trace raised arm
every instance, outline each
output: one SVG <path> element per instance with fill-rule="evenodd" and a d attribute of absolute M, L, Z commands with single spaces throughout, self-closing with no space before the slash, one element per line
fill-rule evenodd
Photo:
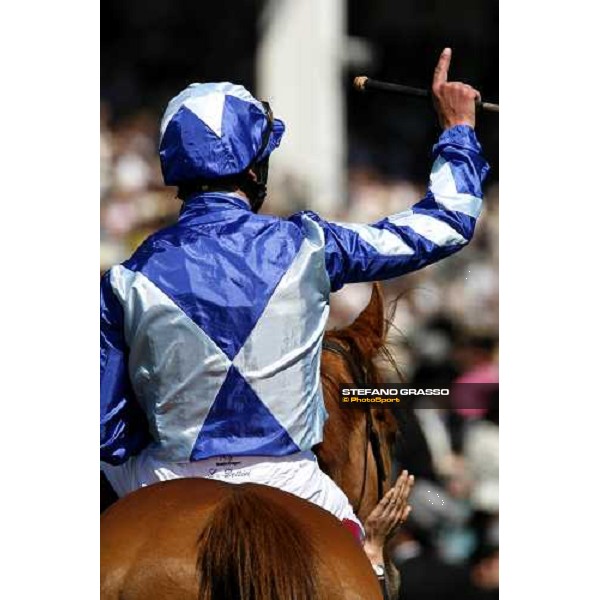
<path fill-rule="evenodd" d="M 427 195 L 409 210 L 391 215 L 380 221 L 369 225 L 327 222 L 314 213 L 303 213 L 318 223 L 324 232 L 326 247 L 326 264 L 333 292 L 347 283 L 388 279 L 422 268 L 456 252 L 466 245 L 473 236 L 476 220 L 480 213 L 483 198 L 482 185 L 489 168 L 481 153 L 481 147 L 475 135 L 475 101 L 480 94 L 470 86 L 462 83 L 447 83 L 451 54 L 448 48 L 442 54 L 435 71 L 432 87 L 434 102 L 443 131 L 433 150 L 434 159 Z"/>

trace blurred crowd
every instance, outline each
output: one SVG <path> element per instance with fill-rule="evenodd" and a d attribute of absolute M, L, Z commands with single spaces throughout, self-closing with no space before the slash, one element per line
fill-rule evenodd
<path fill-rule="evenodd" d="M 408 520 L 388 543 L 388 550 L 402 577 L 401 600 L 490 600 L 499 597 L 499 422 L 498 387 L 488 383 L 485 396 L 478 401 L 478 411 L 442 404 L 409 404 L 397 410 L 399 432 L 395 458 L 397 470 L 406 469 L 415 475 L 416 480 L 410 502 L 413 509 Z M 438 384 L 455 378 L 449 364 L 436 368 L 430 365 L 420 368 L 412 381 L 424 383 L 434 381 Z M 493 360 L 488 348 L 488 360 Z"/>
<path fill-rule="evenodd" d="M 390 552 L 402 571 L 402 600 L 486 599 L 498 596 L 498 306 L 498 188 L 495 184 L 486 190 L 485 207 L 471 245 L 456 255 L 416 273 L 383 284 L 387 304 L 389 323 L 389 348 L 399 373 L 390 368 L 387 380 L 440 386 L 485 383 L 475 408 L 445 405 L 410 405 L 399 410 L 400 429 L 396 468 L 406 468 L 417 477 L 411 518 L 390 543 Z M 181 205 L 174 189 L 163 187 L 157 153 L 158 115 L 141 111 L 114 124 L 108 106 L 101 107 L 101 271 L 128 258 L 143 239 L 157 229 L 176 220 Z M 398 181 L 387 178 L 373 168 L 356 165 L 349 167 L 345 206 L 335 214 L 321 216 L 339 221 L 367 223 L 408 208 L 422 197 L 427 182 Z M 285 216 L 310 207 L 301 187 L 292 185 L 293 176 L 273 178 L 264 211 Z M 371 285 L 350 285 L 332 296 L 330 327 L 349 324 L 370 299 Z"/>

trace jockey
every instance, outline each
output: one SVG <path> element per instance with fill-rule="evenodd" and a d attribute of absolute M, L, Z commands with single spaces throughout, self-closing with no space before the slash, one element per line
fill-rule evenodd
<path fill-rule="evenodd" d="M 311 448 L 321 442 L 326 415 L 320 383 L 321 346 L 329 311 L 329 295 L 349 283 L 389 279 L 420 269 L 462 249 L 472 237 L 482 203 L 482 183 L 489 170 L 474 132 L 476 91 L 464 84 L 445 82 L 451 55 L 446 50 L 440 59 L 433 88 L 443 130 L 435 149 L 430 184 L 425 197 L 411 208 L 369 225 L 328 222 L 313 212 L 302 212 L 285 219 L 258 214 L 266 195 L 269 156 L 279 145 L 285 130 L 283 121 L 274 118 L 268 105 L 255 99 L 245 88 L 229 83 L 192 84 L 170 101 L 161 122 L 160 157 L 165 184 L 177 186 L 183 204 L 178 222 L 150 236 L 128 260 L 104 273 L 101 284 L 101 458 L 103 471 L 119 496 L 158 481 L 183 477 L 207 477 L 235 483 L 250 481 L 278 487 L 313 502 L 341 518 L 358 522 L 344 493 L 319 468 Z"/>

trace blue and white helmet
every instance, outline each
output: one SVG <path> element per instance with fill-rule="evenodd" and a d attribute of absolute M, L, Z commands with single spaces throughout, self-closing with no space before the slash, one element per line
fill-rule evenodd
<path fill-rule="evenodd" d="M 211 180 L 241 174 L 255 162 L 265 159 L 279 145 L 285 129 L 284 123 L 278 119 L 270 119 L 265 106 L 251 95 L 243 86 L 224 82 L 220 83 L 193 83 L 169 102 L 161 123 L 159 152 L 163 176 L 166 185 L 177 185 L 197 180 Z M 268 139 L 264 138 L 270 128 Z"/>

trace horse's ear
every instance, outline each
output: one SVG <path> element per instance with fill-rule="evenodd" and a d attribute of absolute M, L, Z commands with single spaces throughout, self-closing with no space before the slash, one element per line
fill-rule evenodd
<path fill-rule="evenodd" d="M 373 287 L 371 297 L 369 303 L 358 316 L 352 324 L 344 328 L 337 330 L 331 330 L 326 332 L 326 337 L 332 339 L 345 340 L 355 345 L 359 350 L 363 360 L 372 360 L 384 344 L 386 333 L 386 324 L 384 316 L 384 306 L 382 289 L 379 283 L 375 283 Z"/>
<path fill-rule="evenodd" d="M 375 282 L 373 286 L 370 300 L 368 304 L 354 321 L 352 327 L 370 332 L 383 341 L 386 334 L 386 325 L 384 315 L 384 304 L 382 288 L 380 283 Z"/>

